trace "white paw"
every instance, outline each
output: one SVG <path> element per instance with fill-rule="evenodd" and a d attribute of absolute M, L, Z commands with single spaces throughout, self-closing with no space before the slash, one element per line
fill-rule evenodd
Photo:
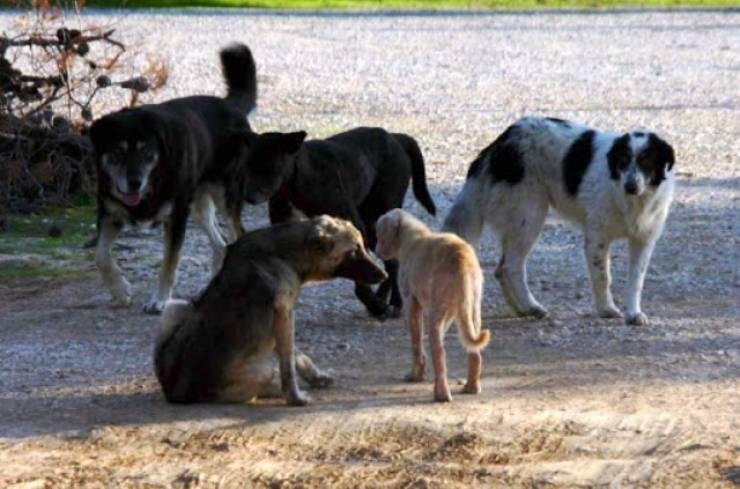
<path fill-rule="evenodd" d="M 643 326 L 648 324 L 648 319 L 645 313 L 640 312 L 635 313 L 627 314 L 625 319 L 625 323 L 629 325 L 634 325 Z"/>
<path fill-rule="evenodd" d="M 598 313 L 600 318 L 622 318 L 622 313 L 613 305 L 609 305 L 599 309 Z"/>
<path fill-rule="evenodd" d="M 149 300 L 143 307 L 143 311 L 148 314 L 160 314 L 164 309 L 169 299 L 161 299 L 156 297 Z"/>

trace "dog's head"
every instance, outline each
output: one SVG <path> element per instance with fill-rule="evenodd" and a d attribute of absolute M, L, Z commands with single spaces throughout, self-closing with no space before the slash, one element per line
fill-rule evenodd
<path fill-rule="evenodd" d="M 282 186 L 285 180 L 291 177 L 295 167 L 295 158 L 306 136 L 304 131 L 289 133 L 283 133 L 271 132 L 259 134 L 250 134 L 245 137 L 248 148 L 245 165 L 246 180 L 243 198 L 250 204 L 260 204 L 272 197 Z"/>
<path fill-rule="evenodd" d="M 344 277 L 365 284 L 374 284 L 386 279 L 387 275 L 366 252 L 361 233 L 348 221 L 323 215 L 311 219 L 311 229 L 304 242 L 304 248 L 307 253 L 314 255 L 313 261 L 316 265 L 315 269 L 308 278 L 311 281 L 320 281 L 338 277 Z"/>
<path fill-rule="evenodd" d="M 627 195 L 634 196 L 639 196 L 658 187 L 672 169 L 675 162 L 674 150 L 669 144 L 653 133 L 634 131 L 616 139 L 607 154 L 609 169 L 612 180 L 616 181 Z"/>
<path fill-rule="evenodd" d="M 376 223 L 376 237 L 377 235 L 376 254 L 383 260 L 397 259 L 400 246 L 400 238 L 401 228 L 406 218 L 405 212 L 400 209 L 393 209 L 386 213 L 379 218 Z"/>
<path fill-rule="evenodd" d="M 159 164 L 162 156 L 161 129 L 153 119 L 156 115 L 135 109 L 127 109 L 105 116 L 95 121 L 90 128 L 90 136 L 97 158 L 98 171 L 107 176 L 110 182 L 108 190 L 113 197 L 123 202 L 126 206 L 135 207 L 146 197 L 150 190 L 152 173 Z"/>

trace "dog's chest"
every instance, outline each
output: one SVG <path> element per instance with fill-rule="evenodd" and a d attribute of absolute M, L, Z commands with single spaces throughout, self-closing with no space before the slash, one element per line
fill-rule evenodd
<path fill-rule="evenodd" d="M 169 219 L 173 210 L 173 202 L 169 201 L 155 205 L 146 201 L 141 203 L 135 207 L 128 207 L 113 199 L 105 198 L 104 203 L 107 213 L 117 218 L 126 223 L 134 225 L 154 225 Z"/>

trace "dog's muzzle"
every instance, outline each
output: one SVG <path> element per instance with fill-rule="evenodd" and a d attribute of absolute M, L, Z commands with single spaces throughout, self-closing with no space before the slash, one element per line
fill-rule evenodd
<path fill-rule="evenodd" d="M 635 195 L 639 192 L 638 191 L 639 188 L 637 183 L 633 181 L 629 181 L 624 184 L 624 192 L 630 195 Z"/>
<path fill-rule="evenodd" d="M 388 276 L 384 270 L 378 266 L 368 254 L 363 251 L 357 252 L 354 256 L 346 258 L 335 271 L 336 276 L 348 278 L 360 283 L 368 285 L 378 283 L 386 279 Z"/>

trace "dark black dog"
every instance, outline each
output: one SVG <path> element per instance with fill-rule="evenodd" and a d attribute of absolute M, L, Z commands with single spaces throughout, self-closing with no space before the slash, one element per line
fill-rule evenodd
<path fill-rule="evenodd" d="M 247 202 L 257 204 L 269 199 L 270 220 L 274 223 L 288 220 L 295 208 L 309 216 L 328 214 L 349 220 L 360 230 L 369 249 L 374 249 L 376 242 L 375 223 L 380 216 L 394 208 L 401 207 L 411 179 L 415 197 L 431 214 L 435 215 L 435 206 L 426 185 L 423 157 L 417 142 L 405 134 L 390 133 L 380 128 L 357 128 L 322 140 L 304 141 L 305 132 L 287 133 L 266 133 L 252 139 L 247 159 L 243 195 Z M 388 260 L 385 264 L 389 276 L 375 295 L 369 286 L 356 282 L 355 293 L 372 315 L 381 319 L 391 315 L 397 315 L 401 307 L 401 298 L 397 284 L 397 262 Z M 390 291 L 390 306 L 386 301 Z"/>
<path fill-rule="evenodd" d="M 215 220 L 214 193 L 224 188 L 229 166 L 241 161 L 246 150 L 244 134 L 251 133 L 246 116 L 256 104 L 257 88 L 255 64 L 249 49 L 244 44 L 234 44 L 221 51 L 220 56 L 228 90 L 227 97 L 195 96 L 175 99 L 159 104 L 125 109 L 102 117 L 91 126 L 90 135 L 96 153 L 98 180 L 98 242 L 96 260 L 104 281 L 116 302 L 130 304 L 130 288 L 111 255 L 111 247 L 123 225 L 145 222 L 164 222 L 165 238 L 165 253 L 158 289 L 145 307 L 146 312 L 160 312 L 171 295 L 188 216 L 192 204 L 196 221 L 206 230 L 214 250 L 213 271 L 217 269 L 223 257 L 225 242 Z"/>

